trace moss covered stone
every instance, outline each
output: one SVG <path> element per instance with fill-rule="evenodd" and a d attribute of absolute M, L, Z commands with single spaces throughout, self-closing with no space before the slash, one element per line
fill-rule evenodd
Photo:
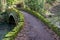
<path fill-rule="evenodd" d="M 14 40 L 14 39 L 17 35 L 20 30 L 21 32 L 22 27 L 23 29 L 24 22 L 24 18 L 23 14 L 19 11 L 17 9 L 13 8 L 14 11 L 18 14 L 19 18 L 20 21 L 18 23 L 11 31 L 6 34 L 3 40 Z M 12 10 L 12 9 L 11 8 L 11 10 Z M 11 11 L 10 10 L 10 12 L 11 12 Z"/>

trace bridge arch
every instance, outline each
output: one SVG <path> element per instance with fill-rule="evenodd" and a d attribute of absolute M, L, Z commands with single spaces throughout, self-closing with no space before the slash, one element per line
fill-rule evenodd
<path fill-rule="evenodd" d="M 9 20 L 9 24 L 11 24 L 16 25 L 16 21 L 15 17 L 13 13 L 10 13 L 9 15 L 8 22 Z"/>
<path fill-rule="evenodd" d="M 15 25 L 16 23 L 14 17 L 11 15 L 10 14 L 9 20 L 9 24 L 11 24 Z"/>

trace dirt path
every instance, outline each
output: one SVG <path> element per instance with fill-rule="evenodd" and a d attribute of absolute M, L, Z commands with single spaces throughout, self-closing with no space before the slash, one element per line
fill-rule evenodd
<path fill-rule="evenodd" d="M 47 26 L 42 22 L 33 16 L 25 12 L 21 12 L 24 14 L 25 18 L 25 25 L 21 32 L 19 32 L 18 36 L 14 39 L 16 40 L 59 40 L 58 37 L 54 32 L 47 28 Z"/>

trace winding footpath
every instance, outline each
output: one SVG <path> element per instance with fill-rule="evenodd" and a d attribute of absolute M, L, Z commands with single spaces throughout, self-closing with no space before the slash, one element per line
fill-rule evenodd
<path fill-rule="evenodd" d="M 38 19 L 31 15 L 26 12 L 22 11 L 22 12 L 24 15 L 25 19 L 25 23 L 24 27 L 21 31 L 21 33 L 20 31 L 15 39 L 16 40 L 60 40 L 58 36 L 50 29 L 48 29 L 48 27 L 42 22 Z"/>

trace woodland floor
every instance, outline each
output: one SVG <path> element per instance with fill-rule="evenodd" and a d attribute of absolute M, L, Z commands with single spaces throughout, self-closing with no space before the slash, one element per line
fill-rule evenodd
<path fill-rule="evenodd" d="M 21 31 L 21 33 L 20 31 L 15 39 L 16 40 L 60 40 L 58 36 L 50 29 L 48 29 L 48 26 L 47 26 L 42 22 L 38 19 L 31 15 L 26 12 L 22 11 L 22 12 L 24 15 L 25 19 L 25 23 L 24 27 Z"/>

